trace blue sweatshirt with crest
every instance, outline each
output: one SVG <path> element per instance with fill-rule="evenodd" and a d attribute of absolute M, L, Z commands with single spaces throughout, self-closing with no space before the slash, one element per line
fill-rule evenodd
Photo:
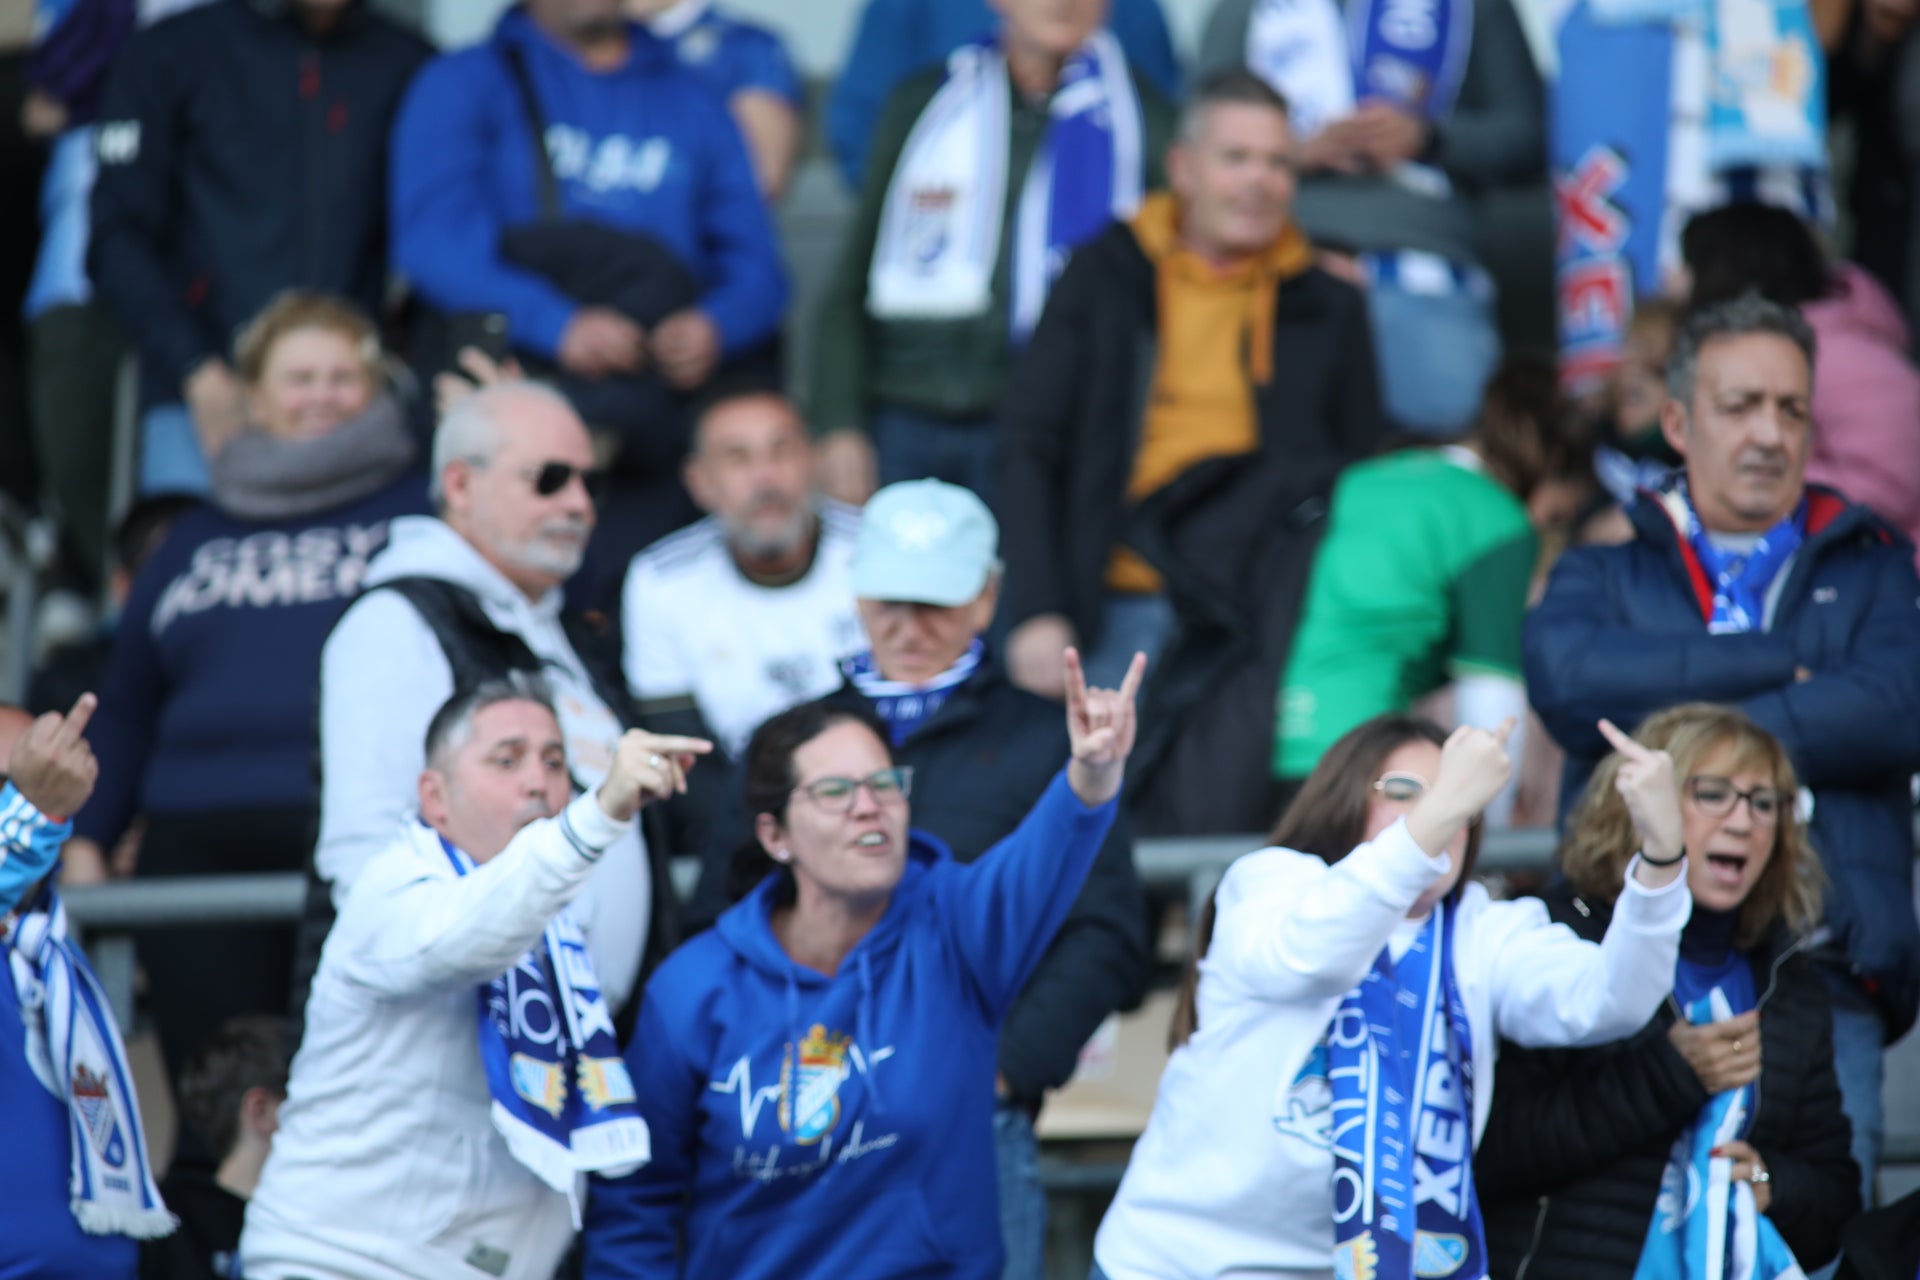
<path fill-rule="evenodd" d="M 715 323 L 727 355 L 756 345 L 776 333 L 786 305 L 787 285 L 772 224 L 758 188 L 745 144 L 721 96 L 681 63 L 672 45 L 629 23 L 630 54 L 618 68 L 589 69 L 516 6 L 503 16 L 488 42 L 434 59 L 413 81 L 394 127 L 390 160 L 390 215 L 394 265 L 434 305 L 450 312 L 504 312 L 511 341 L 552 357 L 577 304 L 545 278 L 501 258 L 501 233 L 539 220 L 539 187 L 529 121 L 504 53 L 518 49 L 545 122 L 545 146 L 558 188 L 560 216 L 648 234 L 670 249 L 701 285 L 701 306 Z"/>
<path fill-rule="evenodd" d="M 792 962 L 771 931 L 777 877 L 769 880 L 663 963 L 650 981 L 626 1059 L 651 1136 L 652 1161 L 628 1178 L 595 1180 L 586 1226 L 588 1280 L 724 1276 L 739 1280 L 901 1276 L 997 1278 L 1003 1270 L 993 1145 L 995 1067 L 999 1024 L 1067 915 L 1113 821 L 1115 802 L 1089 809 L 1073 794 L 1062 773 L 1016 830 L 972 864 L 961 864 L 933 837 L 913 832 L 905 873 L 883 917 L 831 977 Z"/>

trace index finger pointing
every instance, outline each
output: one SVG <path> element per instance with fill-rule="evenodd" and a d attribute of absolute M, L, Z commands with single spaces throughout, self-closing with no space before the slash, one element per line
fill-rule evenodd
<path fill-rule="evenodd" d="M 650 750 L 661 755 L 679 754 L 705 755 L 712 751 L 713 745 L 710 741 L 698 738 L 669 735 L 648 735 Z"/>
<path fill-rule="evenodd" d="M 1507 742 L 1517 723 L 1516 717 L 1509 715 L 1503 719 L 1493 731 L 1493 735 L 1497 743 L 1503 745 Z"/>

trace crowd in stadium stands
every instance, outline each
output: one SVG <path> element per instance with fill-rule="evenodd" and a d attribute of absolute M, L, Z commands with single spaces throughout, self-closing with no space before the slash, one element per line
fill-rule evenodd
<path fill-rule="evenodd" d="M 1920 763 L 1920 6 L 1898 0 L 1207 0 L 1183 65 L 1158 0 L 867 0 L 819 109 L 779 36 L 713 0 L 517 0 L 478 44 L 441 51 L 370 0 L 34 0 L 0 42 L 0 517 L 26 510 L 55 534 L 31 689 L 0 725 L 0 1280 L 412 1280 L 951 1276 L 1040 1280 L 1052 1260 L 1038 1121 L 1107 1022 L 1178 982 L 1158 1091 L 1093 1246 L 1092 1280 L 1792 1280 L 1920 1275 L 1920 1194 L 1881 1205 L 1886 1053 L 1920 1015 L 1915 829 Z M 105 883 L 258 872 L 305 876 L 297 923 L 139 930 L 139 1023 L 123 1026 L 61 899 Z M 1186 915 L 1141 883 L 1135 837 L 1265 834 Z M 780 217 L 810 169 L 844 189 L 838 256 L 791 281 Z M 1560 843 L 1541 884 L 1475 876 L 1489 830 L 1555 825 Z M 180 1131 L 151 1147 L 141 1108 L 165 1101 Z"/>

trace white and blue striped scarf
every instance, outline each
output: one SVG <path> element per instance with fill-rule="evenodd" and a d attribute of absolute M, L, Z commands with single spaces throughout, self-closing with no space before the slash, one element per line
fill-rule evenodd
<path fill-rule="evenodd" d="M 1674 1146 L 1634 1280 L 1805 1280 L 1805 1274 L 1774 1224 L 1758 1211 L 1751 1183 L 1731 1180 L 1732 1159 L 1710 1154 L 1720 1145 L 1743 1138 L 1750 1122 L 1751 1086 L 1716 1095 Z M 1735 1014 L 1723 992 L 1718 988 L 1686 1008 L 1688 1022 L 1699 1024 L 1723 1020 Z"/>
<path fill-rule="evenodd" d="M 964 45 L 949 57 L 947 78 L 913 125 L 889 183 L 868 281 L 868 313 L 880 321 L 970 318 L 987 312 L 1003 234 L 1012 93 L 1006 60 L 997 40 Z M 1120 44 L 1103 30 L 1067 60 L 1049 106 L 1050 124 L 1024 180 L 1015 220 L 1010 327 L 1014 343 L 1022 343 L 1037 323 L 1048 291 L 1073 249 L 1116 220 L 1131 216 L 1143 198 L 1145 142 L 1140 104 Z"/>
<path fill-rule="evenodd" d="M 79 947 L 69 938 L 64 907 L 51 892 L 42 908 L 28 912 L 16 922 L 7 948 L 11 973 L 25 1021 L 27 1060 L 37 1078 L 68 1110 L 71 1209 L 80 1227 L 90 1234 L 152 1239 L 170 1234 L 178 1224 L 163 1202 L 151 1172 L 139 1110 L 123 1046 L 107 998 Z M 34 1160 L 35 1155 L 10 1152 L 7 1158 Z"/>

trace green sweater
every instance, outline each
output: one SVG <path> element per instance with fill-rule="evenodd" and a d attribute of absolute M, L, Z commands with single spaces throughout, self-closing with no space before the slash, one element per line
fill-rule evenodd
<path fill-rule="evenodd" d="M 894 93 L 876 130 L 859 204 L 835 272 L 817 312 L 810 386 L 812 426 L 821 433 L 844 428 L 869 429 L 871 412 L 879 406 L 891 406 L 957 422 L 976 421 L 993 416 L 1013 354 L 1009 340 L 1012 227 L 1025 177 L 1049 122 L 1045 103 L 1030 102 L 1014 92 L 1001 252 L 994 268 L 991 303 L 983 314 L 958 319 L 876 321 L 867 314 L 867 284 L 887 192 L 911 128 L 945 80 L 945 67 L 935 67 L 910 78 Z M 1136 71 L 1132 73 L 1145 131 L 1146 187 L 1164 186 L 1163 157 L 1177 127 L 1176 113 Z"/>
<path fill-rule="evenodd" d="M 1280 691 L 1273 774 L 1287 779 L 1304 778 L 1338 737 L 1375 715 L 1404 710 L 1423 696 L 1466 674 L 1490 674 L 1520 679 L 1520 635 L 1537 549 L 1537 539 L 1522 502 L 1479 468 L 1444 450 L 1409 449 L 1353 465 L 1339 479 Z"/>

